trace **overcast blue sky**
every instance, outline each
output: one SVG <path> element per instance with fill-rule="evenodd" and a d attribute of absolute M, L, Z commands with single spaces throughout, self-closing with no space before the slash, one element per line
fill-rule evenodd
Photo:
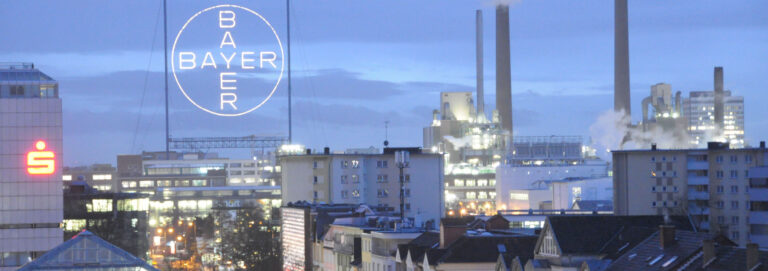
<path fill-rule="evenodd" d="M 384 137 L 384 121 L 390 120 L 389 138 L 393 146 L 421 146 L 422 127 L 430 123 L 432 109 L 438 106 L 440 91 L 474 91 L 474 18 L 476 8 L 485 11 L 485 79 L 487 108 L 494 108 L 494 14 L 491 0 L 378 1 L 341 0 L 337 1 L 293 0 L 292 23 L 294 114 L 294 140 L 313 148 L 380 147 Z M 115 155 L 164 149 L 163 100 L 162 1 L 50 1 L 4 1 L 0 3 L 0 60 L 34 62 L 38 68 L 59 81 L 64 107 L 64 165 L 82 165 L 97 162 L 115 163 Z M 753 143 L 768 139 L 768 78 L 768 1 L 646 1 L 629 2 L 631 89 L 635 120 L 640 119 L 639 101 L 649 93 L 651 84 L 669 82 L 675 91 L 711 90 L 713 66 L 724 66 L 726 88 L 745 97 L 747 139 Z M 590 128 L 599 114 L 612 109 L 613 61 L 613 0 L 590 1 L 519 1 L 510 9 L 512 74 L 515 135 L 579 135 L 589 138 Z M 171 133 L 173 137 L 210 136 L 287 135 L 286 85 L 282 83 L 274 97 L 261 108 L 240 118 L 213 117 L 191 105 L 171 81 Z M 168 25 L 170 42 L 186 20 L 196 12 L 222 1 L 169 0 Z M 281 38 L 285 42 L 285 1 L 238 1 L 228 1 L 257 11 L 273 24 Z M 216 34 L 202 38 L 219 39 Z"/>

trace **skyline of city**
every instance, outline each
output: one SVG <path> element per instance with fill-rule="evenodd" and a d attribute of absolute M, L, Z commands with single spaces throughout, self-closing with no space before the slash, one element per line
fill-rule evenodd
<path fill-rule="evenodd" d="M 377 5 L 341 3 L 349 12 L 336 12 L 332 19 L 312 10 L 327 10 L 332 13 L 333 7 L 316 7 L 309 3 L 293 2 L 295 20 L 292 24 L 294 48 L 294 141 L 315 148 L 381 147 L 384 136 L 384 121 L 389 121 L 389 140 L 395 146 L 421 146 L 421 128 L 430 122 L 430 113 L 441 91 L 474 91 L 474 9 L 485 10 L 485 52 L 493 52 L 492 9 L 487 2 L 457 2 L 443 4 L 391 5 L 383 14 Z M 64 165 L 71 166 L 114 162 L 115 155 L 162 149 L 163 128 L 161 104 L 162 30 L 157 21 L 161 4 L 145 3 L 135 6 L 102 6 L 92 2 L 82 10 L 93 14 L 91 21 L 72 20 L 69 14 L 58 11 L 76 6 L 42 2 L 18 8 L 12 3 L 0 13 L 23 14 L 33 10 L 50 18 L 73 22 L 89 32 L 73 31 L 71 26 L 42 26 L 38 21 L 16 28 L 23 43 L 3 43 L 0 47 L 4 60 L 35 62 L 42 70 L 59 81 L 64 104 Z M 590 128 L 602 113 L 610 110 L 612 81 L 612 11 L 609 5 L 594 3 L 541 3 L 524 1 L 514 3 L 510 9 L 512 86 L 516 135 L 577 135 L 590 138 Z M 754 146 L 766 132 L 765 109 L 757 105 L 768 85 L 756 78 L 768 68 L 765 63 L 753 61 L 763 56 L 768 26 L 759 11 L 763 3 L 748 2 L 710 3 L 675 3 L 661 11 L 650 2 L 634 2 L 629 5 L 630 66 L 633 107 L 637 109 L 653 84 L 664 82 L 685 93 L 712 89 L 711 69 L 715 66 L 725 67 L 725 89 L 745 98 L 745 138 Z M 215 131 L 225 129 L 228 135 L 285 135 L 287 131 L 285 89 L 283 84 L 265 107 L 241 118 L 225 119 L 206 115 L 187 103 L 174 85 L 170 85 L 171 103 L 171 133 L 173 137 L 222 135 Z M 169 34 L 173 34 L 193 11 L 211 4 L 203 2 L 182 6 L 169 1 Z M 285 6 L 265 3 L 257 8 L 271 21 L 283 39 Z M 485 72 L 486 108 L 494 108 L 494 73 Z M 37 37 L 23 36 L 32 32 L 67 36 L 53 44 L 38 47 Z M 111 13 L 126 13 L 130 24 L 104 23 Z M 486 53 L 485 69 L 492 72 L 494 63 L 492 55 Z M 135 38 L 119 43 L 117 33 Z M 720 20 L 709 20 L 713 14 L 723 14 Z M 544 10 L 558 16 L 540 17 Z M 632 119 L 639 120 L 639 110 L 634 110 Z M 382 20 L 388 20 L 386 25 L 372 27 Z M 143 114 L 139 121 L 137 111 L 141 104 Z M 687 13 L 682 19 L 670 15 Z M 388 33 L 383 38 L 373 32 Z"/>

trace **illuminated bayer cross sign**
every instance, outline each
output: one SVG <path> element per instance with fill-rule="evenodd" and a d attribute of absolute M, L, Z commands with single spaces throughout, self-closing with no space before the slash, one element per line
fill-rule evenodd
<path fill-rule="evenodd" d="M 217 5 L 198 12 L 188 19 L 175 38 L 172 49 L 171 65 L 174 78 L 183 95 L 194 105 L 205 112 L 220 116 L 239 116 L 254 111 L 266 103 L 275 92 L 283 75 L 284 59 L 282 44 L 273 26 L 260 14 L 250 9 L 235 5 Z"/>

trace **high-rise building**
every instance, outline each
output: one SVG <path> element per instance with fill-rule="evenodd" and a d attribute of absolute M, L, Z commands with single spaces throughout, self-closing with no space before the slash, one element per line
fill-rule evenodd
<path fill-rule="evenodd" d="M 683 115 L 688 119 L 688 133 L 692 146 L 705 147 L 708 141 L 728 142 L 731 147 L 738 148 L 745 146 L 744 137 L 744 96 L 732 96 L 732 91 L 723 91 L 724 114 L 723 119 L 723 131 L 722 136 L 718 136 L 715 130 L 715 91 L 691 91 L 688 98 L 683 98 Z"/>
<path fill-rule="evenodd" d="M 707 149 L 658 149 L 654 147 L 649 150 L 622 150 L 613 152 L 614 212 L 618 215 L 657 215 L 664 214 L 689 216 L 697 228 L 724 235 L 742 246 L 757 241 L 752 239 L 752 229 L 760 229 L 755 234 L 765 235 L 761 227 L 750 227 L 753 218 L 764 218 L 764 205 L 753 203 L 751 189 L 761 188 L 760 179 L 754 179 L 755 188 L 750 188 L 750 180 L 756 167 L 765 166 L 768 161 L 768 153 L 763 142 L 759 148 L 750 148 L 730 149 L 727 143 L 710 142 Z M 764 248 L 768 243 L 760 243 Z"/>
<path fill-rule="evenodd" d="M 409 166 L 402 169 L 404 206 L 403 206 L 405 218 L 412 218 L 417 227 L 426 224 L 431 220 L 434 226 L 444 214 L 443 162 L 441 154 L 422 153 L 420 148 L 385 148 L 383 153 L 372 154 L 368 153 L 332 153 L 327 149 L 322 153 L 291 154 L 280 156 L 279 160 L 282 168 L 282 178 L 281 194 L 283 203 L 302 201 L 333 204 L 365 204 L 371 206 L 388 206 L 400 211 L 400 169 L 397 165 L 395 151 L 408 151 L 410 155 Z"/>
<path fill-rule="evenodd" d="M 64 167 L 62 178 L 66 187 L 74 181 L 79 181 L 86 182 L 91 187 L 103 192 L 116 192 L 119 188 L 117 174 L 117 169 L 110 164 L 95 164 L 90 166 L 68 167 Z"/>
<path fill-rule="evenodd" d="M 30 63 L 0 65 L 0 256 L 0 271 L 14 270 L 63 242 L 63 232 L 60 226 L 63 215 L 62 204 L 63 200 L 61 159 L 62 155 L 62 104 L 58 91 L 58 82 L 37 69 Z"/>

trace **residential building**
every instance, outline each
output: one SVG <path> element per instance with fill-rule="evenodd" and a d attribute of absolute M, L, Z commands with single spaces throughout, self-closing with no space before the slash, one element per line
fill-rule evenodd
<path fill-rule="evenodd" d="M 750 206 L 750 210 L 748 222 L 749 232 L 749 238 L 751 242 L 759 244 L 760 247 L 764 248 L 768 247 L 768 167 L 764 166 L 759 167 L 753 167 L 749 169 L 749 190 L 748 194 Z"/>
<path fill-rule="evenodd" d="M 444 214 L 443 165 L 442 155 L 433 153 L 423 153 L 420 148 L 385 148 L 383 152 L 378 154 L 358 153 L 332 153 L 327 148 L 323 153 L 313 154 L 309 151 L 305 154 L 287 154 L 279 157 L 282 170 L 282 183 L 281 190 L 282 202 L 310 201 L 317 203 L 340 204 L 364 204 L 370 206 L 387 206 L 399 211 L 400 205 L 400 171 L 395 160 L 395 151 L 406 151 L 410 153 L 409 166 L 402 169 L 404 206 L 404 216 L 413 220 L 415 226 L 420 227 L 429 223 L 434 226 Z"/>
<path fill-rule="evenodd" d="M 649 150 L 621 150 L 613 152 L 614 212 L 618 215 L 653 215 L 670 214 L 690 216 L 699 229 L 723 234 L 741 246 L 751 242 L 751 214 L 749 170 L 753 168 L 767 165 L 766 149 L 763 142 L 759 148 L 747 148 L 733 149 L 726 143 L 713 143 L 706 149 L 657 149 L 653 147 Z M 755 215 L 760 218 L 760 212 Z M 758 204 L 755 209 L 760 209 Z"/>
<path fill-rule="evenodd" d="M 62 214 L 62 102 L 59 96 L 57 81 L 34 67 L 32 63 L 0 64 L 0 256 L 0 271 L 15 270 L 20 266 L 38 257 L 62 242 L 63 232 L 61 228 Z"/>
<path fill-rule="evenodd" d="M 90 187 L 83 181 L 71 181 L 64 193 L 64 218 L 63 222 L 64 234 L 64 240 L 68 240 L 85 230 L 104 237 L 107 241 L 139 258 L 148 259 L 149 243 L 149 234 L 154 231 L 148 227 L 149 194 L 103 192 Z"/>
<path fill-rule="evenodd" d="M 67 241 L 57 246 L 37 259 L 24 265 L 18 270 L 22 271 L 45 270 L 60 270 L 64 271 L 75 270 L 93 271 L 108 270 L 159 271 L 146 262 L 100 238 L 87 230 L 84 230 L 79 233 Z"/>
<path fill-rule="evenodd" d="M 724 116 L 723 121 L 723 138 L 714 138 L 715 131 L 715 95 L 714 91 L 694 91 L 690 92 L 689 97 L 683 98 L 683 116 L 688 120 L 688 126 L 687 128 L 691 144 L 700 148 L 705 148 L 708 141 L 719 141 L 728 142 L 732 148 L 741 148 L 745 146 L 744 135 L 745 128 L 744 123 L 744 96 L 733 96 L 730 90 L 723 91 Z"/>
<path fill-rule="evenodd" d="M 116 192 L 119 190 L 119 186 L 117 173 L 117 169 L 110 164 L 95 164 L 90 166 L 68 167 L 64 167 L 63 172 L 62 179 L 64 182 L 66 188 L 68 183 L 75 181 L 82 181 L 87 183 L 91 187 L 100 191 L 107 192 Z"/>

